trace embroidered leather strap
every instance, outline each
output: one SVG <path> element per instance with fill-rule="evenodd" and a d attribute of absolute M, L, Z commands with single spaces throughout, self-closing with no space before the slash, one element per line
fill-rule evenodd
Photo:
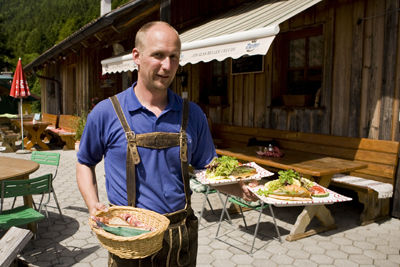
<path fill-rule="evenodd" d="M 150 133 L 142 134 L 137 134 L 136 137 L 136 142 L 137 146 L 141 147 L 161 149 L 178 146 L 180 145 L 180 133 L 155 132 Z"/>
<path fill-rule="evenodd" d="M 187 156 L 188 147 L 187 146 L 187 138 L 186 129 L 188 124 L 189 110 L 189 101 L 186 99 L 184 99 L 183 105 L 182 120 L 180 132 L 180 139 L 179 137 L 180 145 L 180 151 L 181 167 L 186 201 L 185 210 L 189 207 L 191 207 L 190 186 L 190 180 L 188 167 L 189 167 Z"/>

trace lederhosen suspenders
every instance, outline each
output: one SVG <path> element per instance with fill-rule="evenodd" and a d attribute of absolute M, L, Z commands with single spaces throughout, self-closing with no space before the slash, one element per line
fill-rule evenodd
<path fill-rule="evenodd" d="M 179 133 L 156 132 L 141 134 L 136 134 L 131 130 L 117 98 L 114 94 L 110 99 L 125 132 L 128 145 L 127 149 L 126 170 L 127 192 L 129 206 L 135 206 L 136 196 L 136 181 L 135 166 L 140 163 L 140 157 L 137 148 L 138 146 L 155 149 L 163 149 L 176 146 L 180 146 L 180 155 L 182 175 L 186 200 L 185 211 L 190 205 L 189 174 L 188 171 L 187 148 L 187 139 L 186 128 L 188 123 L 189 105 L 188 101 L 185 98 L 183 103 L 182 122 Z"/>
<path fill-rule="evenodd" d="M 188 170 L 187 147 L 187 137 L 186 130 L 188 122 L 189 110 L 189 102 L 185 99 L 183 103 L 182 122 L 179 133 L 156 132 L 141 134 L 135 134 L 130 128 L 116 96 L 110 98 L 110 99 L 126 135 L 127 143 L 126 176 L 128 205 L 135 206 L 136 196 L 136 181 L 135 166 L 140 163 L 140 156 L 137 148 L 138 146 L 155 149 L 163 149 L 176 146 L 180 146 L 180 157 L 183 182 L 186 202 L 185 203 L 185 208 L 165 215 L 170 219 L 170 226 L 164 237 L 167 241 L 169 247 L 167 252 L 163 251 L 161 254 L 154 254 L 151 258 L 152 265 L 162 264 L 156 260 L 161 259 L 165 265 L 169 267 L 169 263 L 172 257 L 178 266 L 194 265 L 196 261 L 197 243 L 197 222 L 194 227 L 192 222 L 186 221 L 190 214 L 192 220 L 193 212 L 191 208 L 189 174 Z M 187 257 L 183 257 L 185 262 L 181 262 L 181 253 L 186 254 L 185 250 L 189 241 L 191 235 L 195 235 L 190 251 Z M 173 240 L 178 240 L 178 246 L 174 247 Z M 187 227 L 192 228 L 190 234 Z M 172 255 L 172 251 L 177 254 Z M 157 261 L 154 264 L 153 260 Z"/>

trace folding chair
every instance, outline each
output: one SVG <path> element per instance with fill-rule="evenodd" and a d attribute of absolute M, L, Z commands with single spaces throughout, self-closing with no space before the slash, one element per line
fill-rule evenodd
<path fill-rule="evenodd" d="M 57 199 L 56 194 L 53 187 L 53 182 L 57 175 L 59 165 L 60 157 L 60 153 L 53 152 L 33 151 L 31 155 L 31 160 L 43 165 L 46 165 L 55 166 L 55 170 L 53 171 L 51 183 L 48 194 L 49 192 L 48 198 L 45 205 L 46 211 L 47 214 L 47 204 L 49 203 L 50 199 L 50 193 L 52 193 L 58 209 L 61 218 L 63 219 L 63 217 L 61 209 Z M 43 205 L 42 204 L 44 196 L 43 194 L 39 205 Z M 15 197 L 13 202 L 12 207 L 14 207 L 16 199 L 16 197 Z"/>
<path fill-rule="evenodd" d="M 25 225 L 30 223 L 40 221 L 46 217 L 41 213 L 42 205 L 39 206 L 39 210 L 37 211 L 34 209 L 23 205 L 3 211 L 4 201 L 5 198 L 42 194 L 43 197 L 45 194 L 49 194 L 49 189 L 51 185 L 52 176 L 51 174 L 48 174 L 35 178 L 23 180 L 5 180 L 1 181 L 1 189 L 0 216 L 0 228 L 6 230 L 13 226 Z"/>
<path fill-rule="evenodd" d="M 273 210 L 271 205 L 264 203 L 263 201 L 251 202 L 246 201 L 239 197 L 231 196 L 228 195 L 223 206 L 223 211 L 221 215 L 215 238 L 220 240 L 218 235 L 223 218 L 224 212 L 228 213 L 226 209 L 226 205 L 228 201 L 231 203 L 238 205 L 244 224 L 246 229 L 248 229 L 244 214 L 242 208 L 251 209 L 258 211 L 259 211 L 259 214 L 258 219 L 254 233 L 252 244 L 250 249 L 249 254 L 252 254 L 257 234 L 262 213 L 263 213 L 263 209 L 267 207 L 268 206 L 273 219 L 274 224 L 277 234 L 279 242 L 281 242 L 281 237 L 276 221 Z M 230 244 L 228 242 L 224 241 L 223 242 Z"/>
<path fill-rule="evenodd" d="M 43 165 L 48 165 L 55 166 L 55 169 L 52 175 L 52 179 L 51 184 L 49 189 L 49 193 L 47 203 L 50 201 L 50 193 L 52 193 L 54 199 L 58 209 L 61 218 L 63 219 L 62 211 L 61 210 L 55 191 L 54 192 L 53 182 L 57 175 L 59 165 L 60 157 L 60 153 L 53 152 L 33 151 L 31 155 L 31 160 Z M 41 205 L 43 200 L 43 195 L 42 198 L 39 205 Z M 47 204 L 45 204 L 45 207 L 47 207 Z"/>
<path fill-rule="evenodd" d="M 217 192 L 217 190 L 209 188 L 211 187 L 200 183 L 193 175 L 190 179 L 190 187 L 194 192 L 203 194 L 204 195 L 204 199 L 202 205 L 201 211 L 199 213 L 200 216 L 199 221 L 199 225 L 201 220 L 202 219 L 205 208 L 206 202 L 207 201 L 211 210 L 214 215 L 215 213 L 208 197 L 209 194 L 212 194 Z"/>

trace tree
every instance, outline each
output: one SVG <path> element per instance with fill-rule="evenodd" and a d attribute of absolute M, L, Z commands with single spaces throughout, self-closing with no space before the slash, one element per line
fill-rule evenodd
<path fill-rule="evenodd" d="M 76 18 L 68 18 L 59 31 L 58 38 L 56 42 L 58 43 L 65 39 L 77 30 L 79 29 L 79 26 Z"/>
<path fill-rule="evenodd" d="M 10 58 L 12 58 L 13 57 L 11 49 L 6 46 L 7 35 L 2 31 L 0 31 L 0 71 L 3 71 L 8 70 L 12 67 L 10 63 L 9 62 Z M 2 28 L 2 30 L 4 26 L 3 24 L 3 20 L 0 16 L 0 28 Z"/>

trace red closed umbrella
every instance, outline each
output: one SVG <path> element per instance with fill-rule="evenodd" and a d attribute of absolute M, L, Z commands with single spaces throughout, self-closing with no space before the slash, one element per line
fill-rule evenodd
<path fill-rule="evenodd" d="M 21 113 L 20 111 L 21 120 L 21 124 L 22 146 L 22 150 L 24 150 L 24 146 L 23 127 L 23 118 L 22 103 L 22 99 L 27 97 L 30 96 L 30 93 L 28 84 L 26 80 L 24 72 L 22 66 L 21 59 L 20 57 L 15 71 L 11 88 L 10 92 L 10 96 L 14 97 L 15 98 L 20 98 L 20 107 Z"/>

